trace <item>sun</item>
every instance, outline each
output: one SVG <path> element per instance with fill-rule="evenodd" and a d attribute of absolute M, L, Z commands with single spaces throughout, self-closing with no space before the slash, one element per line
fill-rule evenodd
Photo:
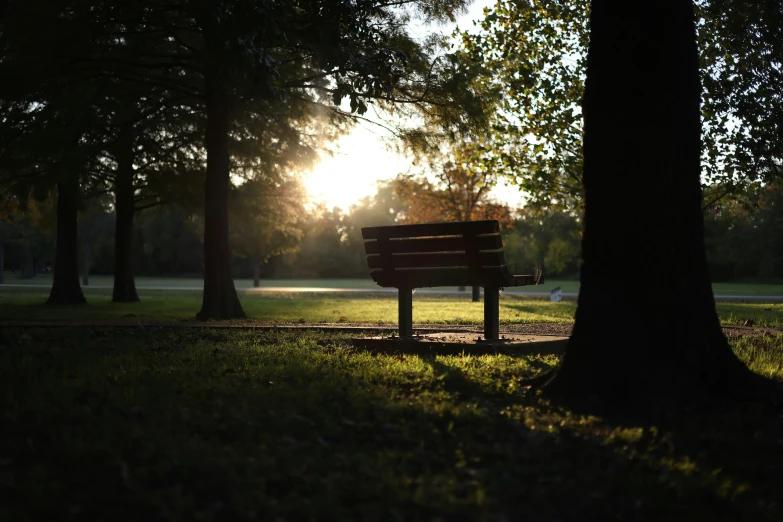
<path fill-rule="evenodd" d="M 344 136 L 338 141 L 334 155 L 325 155 L 312 171 L 304 176 L 304 183 L 312 203 L 324 202 L 329 209 L 338 207 L 345 211 L 366 196 L 375 194 L 377 181 L 391 179 L 408 170 L 411 161 L 389 150 L 384 142 L 375 134 L 365 129 L 359 128 Z"/>

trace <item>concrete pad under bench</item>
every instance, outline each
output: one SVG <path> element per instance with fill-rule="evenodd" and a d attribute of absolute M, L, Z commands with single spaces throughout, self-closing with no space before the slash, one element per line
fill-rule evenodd
<path fill-rule="evenodd" d="M 468 332 L 443 332 L 404 337 L 375 336 L 351 339 L 352 346 L 376 353 L 393 354 L 403 354 L 456 355 L 465 354 L 472 355 L 495 354 L 499 353 L 511 355 L 559 355 L 564 352 L 568 337 L 543 335 L 519 334 L 501 334 L 501 339 L 485 340 L 480 333 Z"/>

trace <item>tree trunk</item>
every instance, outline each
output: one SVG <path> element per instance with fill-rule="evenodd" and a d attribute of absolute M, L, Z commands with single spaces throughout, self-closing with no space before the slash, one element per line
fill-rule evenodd
<path fill-rule="evenodd" d="M 245 315 L 237 295 L 231 272 L 231 255 L 229 243 L 228 196 L 230 181 L 230 168 L 228 146 L 228 135 L 230 123 L 229 112 L 221 91 L 216 84 L 220 79 L 207 77 L 207 110 L 206 148 L 207 152 L 207 168 L 205 186 L 204 247 L 204 287 L 202 308 L 197 315 L 198 320 L 243 318 Z"/>
<path fill-rule="evenodd" d="M 254 258 L 253 261 L 254 274 L 253 277 L 253 284 L 254 288 L 256 288 L 260 287 L 260 261 L 256 258 Z"/>
<path fill-rule="evenodd" d="M 472 289 L 472 302 L 480 302 L 480 287 L 478 286 L 473 286 Z"/>
<path fill-rule="evenodd" d="M 133 151 L 133 137 L 129 131 L 120 138 L 116 152 L 117 168 L 114 187 L 115 197 L 115 244 L 113 293 L 112 302 L 136 302 L 140 300 L 135 286 L 135 280 L 133 272 L 133 232 L 135 212 L 134 190 Z"/>
<path fill-rule="evenodd" d="M 65 178 L 58 182 L 56 249 L 53 283 L 47 304 L 78 304 L 87 302 L 79 285 L 77 224 L 78 214 L 79 184 L 78 179 L 75 175 L 67 173 Z"/>
<path fill-rule="evenodd" d="M 25 247 L 24 252 L 24 259 L 21 271 L 20 272 L 20 279 L 30 279 L 34 278 L 37 274 L 35 269 L 33 256 L 31 252 L 29 247 Z"/>
<path fill-rule="evenodd" d="M 82 247 L 83 266 L 82 269 L 82 286 L 89 286 L 90 259 L 91 254 L 89 241 L 85 239 L 83 242 Z"/>
<path fill-rule="evenodd" d="M 3 241 L 1 235 L 0 237 L 0 284 L 4 284 L 4 246 Z"/>
<path fill-rule="evenodd" d="M 632 4 L 615 0 L 593 0 L 584 111 L 584 165 L 585 211 L 580 292 L 573 331 L 561 367 L 544 386 L 550 392 L 575 397 L 593 396 L 605 405 L 644 414 L 682 405 L 706 394 L 725 392 L 755 381 L 755 376 L 735 356 L 720 328 L 707 269 L 703 237 L 700 178 L 700 88 L 694 18 L 691 3 L 686 0 L 641 0 Z"/>

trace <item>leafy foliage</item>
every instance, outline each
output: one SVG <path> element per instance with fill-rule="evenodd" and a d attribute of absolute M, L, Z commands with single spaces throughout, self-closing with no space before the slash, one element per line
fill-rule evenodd
<path fill-rule="evenodd" d="M 289 176 L 281 179 L 272 179 L 258 177 L 242 184 L 235 190 L 230 204 L 232 241 L 233 249 L 241 255 L 250 258 L 254 264 L 265 263 L 272 257 L 295 251 L 303 235 L 306 216 L 304 205 L 306 198 L 304 188 L 296 177 Z"/>
<path fill-rule="evenodd" d="M 433 180 L 423 175 L 399 175 L 392 183 L 396 196 L 406 207 L 399 220 L 405 223 L 417 223 L 447 221 L 468 221 L 484 219 L 496 219 L 504 226 L 509 226 L 513 220 L 511 209 L 507 206 L 496 202 L 491 196 L 490 192 L 497 182 L 498 174 L 492 170 L 478 169 L 472 166 L 470 156 L 478 149 L 473 146 L 466 146 L 440 165 L 433 162 L 431 168 L 436 169 Z"/>
<path fill-rule="evenodd" d="M 490 87 L 503 90 L 503 98 L 497 107 L 486 156 L 475 159 L 478 163 L 515 181 L 530 195 L 529 204 L 539 207 L 577 208 L 581 197 L 582 157 L 582 123 L 581 104 L 586 66 L 588 3 L 567 0 L 552 2 L 499 0 L 480 23 L 481 30 L 460 33 L 462 49 L 470 60 L 482 63 L 492 74 L 484 78 Z M 723 196 L 741 191 L 755 180 L 773 181 L 780 176 L 781 152 L 781 83 L 783 8 L 780 2 L 746 2 L 730 0 L 702 0 L 697 3 L 703 90 L 703 177 L 706 183 L 720 185 L 719 193 Z"/>

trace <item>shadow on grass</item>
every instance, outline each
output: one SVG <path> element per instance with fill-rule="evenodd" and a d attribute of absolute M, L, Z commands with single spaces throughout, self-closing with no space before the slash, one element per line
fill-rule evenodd
<path fill-rule="evenodd" d="M 688 428 L 681 437 L 658 436 L 644 451 L 637 448 L 640 429 L 614 426 L 560 409 L 518 389 L 518 380 L 546 368 L 546 360 L 518 357 L 387 357 L 343 349 L 345 339 L 335 336 L 189 331 L 122 331 L 99 329 L 64 332 L 9 332 L 17 343 L 0 351 L 0 519 L 15 520 L 535 520 L 757 520 L 780 515 L 779 507 L 759 504 L 769 489 L 736 469 L 738 459 L 752 458 L 757 467 L 771 462 L 748 432 L 715 432 L 722 453 L 711 453 L 712 460 L 698 458 L 699 427 Z M 772 450 L 773 441 L 765 439 L 763 449 Z M 715 460 L 725 470 L 715 474 Z"/>

